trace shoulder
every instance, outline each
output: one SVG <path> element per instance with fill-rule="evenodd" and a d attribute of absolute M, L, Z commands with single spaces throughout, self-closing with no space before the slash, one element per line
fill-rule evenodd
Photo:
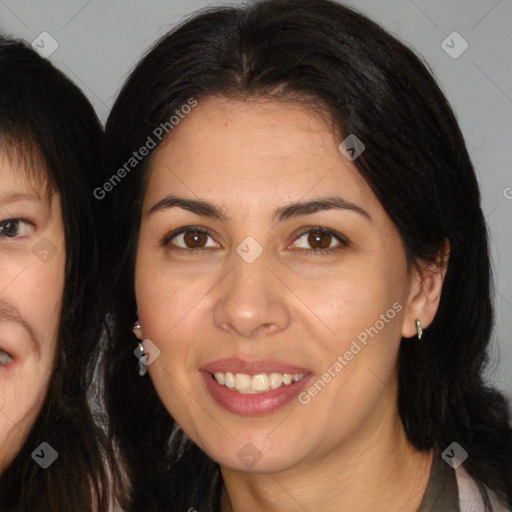
<path fill-rule="evenodd" d="M 485 512 L 485 507 L 483 498 L 474 480 L 468 474 L 461 465 L 455 471 L 458 485 L 460 512 Z M 499 502 L 493 492 L 488 489 L 489 496 L 491 501 L 493 512 L 512 512 L 506 505 Z"/>

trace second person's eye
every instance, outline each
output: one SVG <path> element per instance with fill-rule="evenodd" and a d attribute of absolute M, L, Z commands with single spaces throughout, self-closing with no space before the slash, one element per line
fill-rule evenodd
<path fill-rule="evenodd" d="M 0 238 L 15 238 L 22 237 L 30 233 L 33 228 L 33 224 L 26 220 L 19 218 L 11 218 L 0 221 Z"/>
<path fill-rule="evenodd" d="M 9 353 L 5 351 L 0 349 L 0 366 L 5 366 L 10 363 L 13 359 L 13 358 Z"/>

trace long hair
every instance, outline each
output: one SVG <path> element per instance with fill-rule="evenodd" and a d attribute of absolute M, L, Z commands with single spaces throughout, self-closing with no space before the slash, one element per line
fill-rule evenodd
<path fill-rule="evenodd" d="M 58 193 L 61 199 L 66 251 L 65 280 L 54 370 L 48 388 L 43 406 L 21 449 L 0 476 L 0 509 L 4 512 L 106 512 L 109 508 L 109 495 L 111 491 L 110 449 L 103 430 L 96 425 L 88 397 L 95 365 L 94 355 L 100 338 L 102 320 L 98 284 L 99 268 L 98 243 L 94 216 L 101 212 L 92 210 L 92 183 L 101 173 L 103 141 L 103 130 L 92 107 L 80 90 L 48 61 L 42 58 L 24 42 L 0 37 L 0 138 L 2 152 L 14 153 L 26 163 L 20 170 L 31 175 L 47 173 L 36 182 L 46 181 L 48 194 Z M 31 452 L 45 440 L 58 452 L 58 459 L 48 469 L 41 469 L 31 457 Z"/>
<path fill-rule="evenodd" d="M 492 282 L 487 233 L 476 175 L 455 115 L 428 68 L 417 55 L 375 23 L 354 10 L 328 0 L 266 0 L 246 6 L 210 8 L 197 13 L 159 40 L 132 71 L 116 101 L 106 125 L 106 175 L 99 187 L 109 183 L 109 196 L 101 200 L 111 203 L 113 223 L 102 251 L 109 269 L 118 268 L 112 279 L 111 301 L 112 337 L 108 350 L 105 383 L 112 438 L 125 456 L 131 478 L 136 484 L 131 494 L 134 510 L 163 510 L 172 493 L 166 483 L 172 480 L 178 505 L 184 506 L 205 491 L 199 481 L 209 459 L 189 442 L 182 457 L 178 457 L 178 443 L 168 442 L 175 423 L 161 403 L 149 377 L 139 378 L 134 353 L 136 339 L 130 331 L 137 314 L 134 290 L 134 260 L 145 183 L 150 155 L 132 168 L 125 166 L 135 151 L 147 144 L 148 136 L 158 145 L 155 129 L 169 123 L 170 117 L 193 97 L 196 101 L 213 96 L 236 99 L 263 97 L 296 102 L 324 111 L 342 139 L 354 133 L 367 148 L 354 163 L 400 232 L 409 263 L 422 259 L 436 264 L 436 256 L 447 238 L 450 243 L 450 257 L 438 313 L 419 344 L 402 340 L 399 353 L 399 413 L 409 441 L 421 451 L 438 445 L 443 449 L 455 440 L 470 454 L 463 466 L 478 484 L 490 510 L 486 487 L 512 507 L 512 435 L 505 398 L 482 380 L 493 325 Z"/>

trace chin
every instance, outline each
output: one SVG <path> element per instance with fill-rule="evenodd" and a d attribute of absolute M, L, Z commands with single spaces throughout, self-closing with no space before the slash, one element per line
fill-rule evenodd
<path fill-rule="evenodd" d="M 299 462 L 298 457 L 299 454 L 296 446 L 285 447 L 281 446 L 278 451 L 275 447 L 262 446 L 263 442 L 259 442 L 258 438 L 253 438 L 253 441 L 239 442 L 231 439 L 227 440 L 226 445 L 218 444 L 214 446 L 207 446 L 203 450 L 214 460 L 220 465 L 224 467 L 232 470 L 256 474 L 265 473 L 278 473 L 288 470 Z M 238 449 L 232 449 L 235 444 Z"/>

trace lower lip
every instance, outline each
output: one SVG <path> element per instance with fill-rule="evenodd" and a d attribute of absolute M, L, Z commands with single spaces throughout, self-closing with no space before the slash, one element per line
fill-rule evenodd
<path fill-rule="evenodd" d="M 284 385 L 277 389 L 262 393 L 254 394 L 244 394 L 231 390 L 217 382 L 209 372 L 200 371 L 208 390 L 213 399 L 222 407 L 231 412 L 236 414 L 257 416 L 270 413 L 279 409 L 294 400 L 299 394 L 304 387 L 309 376 L 307 375 L 300 380 L 289 385 Z"/>

